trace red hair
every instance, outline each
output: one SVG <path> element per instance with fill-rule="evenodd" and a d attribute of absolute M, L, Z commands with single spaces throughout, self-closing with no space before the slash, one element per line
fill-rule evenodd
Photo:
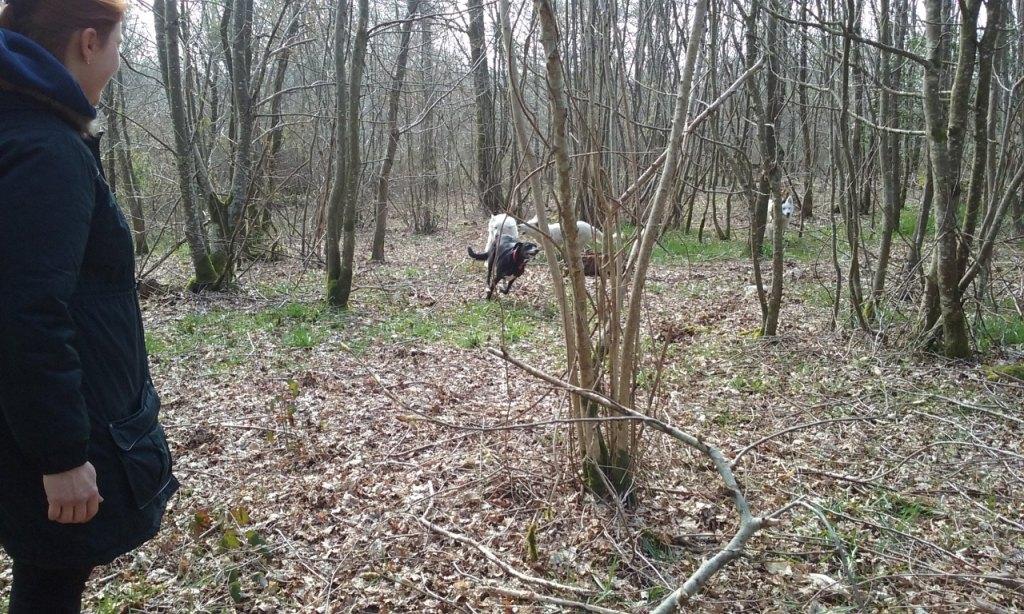
<path fill-rule="evenodd" d="M 127 7 L 126 0 L 9 0 L 0 15 L 0 27 L 16 32 L 31 39 L 52 53 L 60 62 L 64 61 L 68 46 L 74 33 L 87 28 L 95 29 L 104 45 L 114 28 L 122 20 Z"/>

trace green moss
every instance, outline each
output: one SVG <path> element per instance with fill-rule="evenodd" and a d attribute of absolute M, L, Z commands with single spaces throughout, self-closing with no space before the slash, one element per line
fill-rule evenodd
<path fill-rule="evenodd" d="M 335 308 L 343 309 L 347 308 L 347 297 L 343 291 L 338 279 L 328 278 L 326 283 L 325 294 L 328 305 Z"/>
<path fill-rule="evenodd" d="M 985 368 L 989 380 L 996 381 L 1024 381 L 1024 362 L 1019 362 L 1005 365 L 989 366 Z"/>
<path fill-rule="evenodd" d="M 729 382 L 728 386 L 738 392 L 757 393 L 765 392 L 767 387 L 765 381 L 759 378 L 750 378 L 743 376 L 736 376 Z"/>
<path fill-rule="evenodd" d="M 539 558 L 539 551 L 537 541 L 537 529 L 536 524 L 531 522 L 528 527 L 525 537 L 527 556 L 530 561 L 536 563 Z"/>

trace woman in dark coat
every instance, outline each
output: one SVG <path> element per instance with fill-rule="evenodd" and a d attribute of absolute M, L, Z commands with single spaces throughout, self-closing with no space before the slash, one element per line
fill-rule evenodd
<path fill-rule="evenodd" d="M 14 562 L 10 612 L 80 612 L 84 585 L 92 569 L 141 545 L 157 533 L 170 495 L 177 489 L 165 436 L 158 420 L 159 400 L 150 379 L 135 279 L 131 234 L 106 182 L 100 163 L 98 143 L 88 132 L 100 94 L 118 68 L 124 0 L 8 0 L 0 16 L 0 417 L 0 542 Z"/>

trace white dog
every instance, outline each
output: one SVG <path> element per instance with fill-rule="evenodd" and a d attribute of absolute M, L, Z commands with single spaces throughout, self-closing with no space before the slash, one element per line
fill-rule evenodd
<path fill-rule="evenodd" d="M 782 222 L 782 230 L 785 231 L 790 219 L 795 212 L 796 208 L 795 202 L 792 193 L 784 201 L 781 206 Z M 767 224 L 769 228 L 774 228 L 775 203 L 774 199 L 770 197 L 768 205 L 768 215 Z"/>
<path fill-rule="evenodd" d="M 500 236 L 508 236 L 514 239 L 518 239 L 519 235 L 519 228 L 514 217 L 505 213 L 492 215 L 488 223 L 488 231 L 486 245 L 482 253 L 489 253 L 493 245 Z"/>
<path fill-rule="evenodd" d="M 602 241 L 604 236 L 602 232 L 585 221 L 576 221 L 578 237 L 581 243 L 585 245 Z M 519 225 L 518 229 L 522 234 L 540 239 L 543 237 L 538 225 L 538 217 L 536 215 L 528 221 Z M 563 241 L 563 234 L 559 223 L 548 224 L 548 233 L 555 244 L 561 244 Z"/>

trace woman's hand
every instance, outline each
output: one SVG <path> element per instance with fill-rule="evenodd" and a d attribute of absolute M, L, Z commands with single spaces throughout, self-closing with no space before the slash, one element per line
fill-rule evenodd
<path fill-rule="evenodd" d="M 103 500 L 98 491 L 95 470 L 91 463 L 87 462 L 80 466 L 58 474 L 43 475 L 43 483 L 48 502 L 48 519 L 64 524 L 87 523 L 97 514 L 99 505 Z"/>

